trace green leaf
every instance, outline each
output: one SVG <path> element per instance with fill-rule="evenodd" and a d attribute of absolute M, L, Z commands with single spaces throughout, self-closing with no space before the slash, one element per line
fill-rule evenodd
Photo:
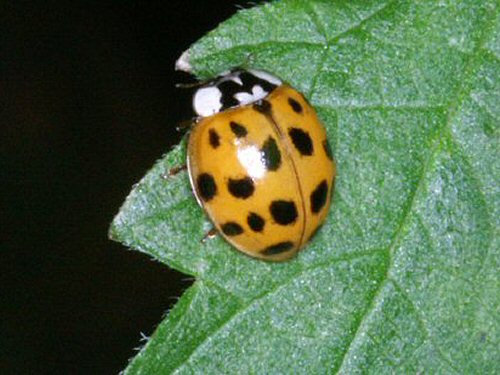
<path fill-rule="evenodd" d="M 498 1 L 404 1 L 352 2 L 288 0 L 275 2 L 240 11 L 189 49 L 189 63 L 199 77 L 209 77 L 235 66 L 250 66 L 271 71 L 302 91 L 316 108 L 327 129 L 338 166 L 336 191 L 327 223 L 310 244 L 293 261 L 277 264 L 254 260 L 235 251 L 220 238 L 199 243 L 210 225 L 193 198 L 185 172 L 168 178 L 168 169 L 185 163 L 185 140 L 154 166 L 131 193 L 111 226 L 111 237 L 197 279 L 126 369 L 128 374 L 195 373 L 499 373 L 500 317 L 499 269 L 500 175 L 498 138 L 500 114 L 500 22 Z"/>

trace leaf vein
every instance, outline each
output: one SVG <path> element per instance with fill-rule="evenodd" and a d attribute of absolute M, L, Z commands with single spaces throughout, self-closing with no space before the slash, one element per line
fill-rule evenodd
<path fill-rule="evenodd" d="M 249 301 L 249 302 L 236 311 L 226 319 L 222 321 L 220 325 L 206 337 L 204 341 L 200 343 L 178 367 L 171 372 L 177 373 L 182 367 L 188 363 L 191 358 L 217 334 L 234 321 L 245 312 L 265 298 L 286 287 L 289 283 L 302 276 L 308 273 L 321 268 L 326 268 L 335 263 L 338 263 L 346 261 L 350 261 L 367 256 L 372 256 L 383 251 L 381 250 L 372 250 L 370 251 L 352 253 L 347 257 L 342 256 L 335 259 L 330 259 L 310 267 L 304 268 L 298 272 L 291 275 L 281 283 L 274 286 L 262 294 Z M 197 280 L 203 281 L 205 280 L 201 278 Z M 227 290 L 224 287 L 223 290 Z"/>
<path fill-rule="evenodd" d="M 395 288 L 408 303 L 410 308 L 414 313 L 416 317 L 418 323 L 421 327 L 430 343 L 435 349 L 441 359 L 452 369 L 457 373 L 461 373 L 454 365 L 452 361 L 445 355 L 440 346 L 435 343 L 429 329 L 422 318 L 422 314 L 416 306 L 412 299 L 396 281 L 391 279 L 391 282 Z"/>
<path fill-rule="evenodd" d="M 393 265 L 393 258 L 392 256 L 396 247 L 400 242 L 402 238 L 402 234 L 405 228 L 415 204 L 417 195 L 422 188 L 424 178 L 436 152 L 440 148 L 436 147 L 439 143 L 439 137 L 435 137 L 433 144 L 432 150 L 424 164 L 422 172 L 415 188 L 409 196 L 407 207 L 403 210 L 402 218 L 393 238 L 386 250 L 389 255 L 389 264 L 387 268 L 386 273 L 373 297 L 364 313 L 362 318 L 359 323 L 351 340 L 350 344 L 344 352 L 342 356 L 342 360 L 339 366 L 335 371 L 337 373 L 341 373 L 342 368 L 344 367 L 347 359 L 353 347 L 353 343 L 357 340 L 361 331 L 361 327 L 365 324 L 367 318 L 373 310 L 376 305 L 377 300 L 380 296 L 386 283 L 387 283 L 390 271 Z"/>

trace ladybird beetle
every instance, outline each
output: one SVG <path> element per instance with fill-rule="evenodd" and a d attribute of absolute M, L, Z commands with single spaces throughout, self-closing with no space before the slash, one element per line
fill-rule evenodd
<path fill-rule="evenodd" d="M 315 111 L 300 92 L 265 71 L 237 69 L 223 74 L 205 83 L 194 92 L 193 105 L 197 118 L 189 136 L 187 155 L 187 166 L 191 185 L 197 200 L 217 229 L 227 241 L 239 250 L 253 257 L 273 261 L 282 261 L 290 258 L 307 243 L 324 221 L 329 209 L 336 169 L 325 130 Z"/>

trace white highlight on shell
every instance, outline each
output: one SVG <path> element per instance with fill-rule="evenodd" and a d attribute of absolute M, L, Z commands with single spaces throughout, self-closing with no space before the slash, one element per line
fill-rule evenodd
<path fill-rule="evenodd" d="M 210 116 L 214 114 L 219 112 L 222 106 L 221 102 L 222 94 L 220 90 L 215 86 L 211 86 L 198 89 L 195 94 L 193 100 L 193 107 L 196 113 L 201 116 Z"/>
<path fill-rule="evenodd" d="M 251 94 L 244 92 L 240 92 L 235 94 L 234 97 L 239 101 L 241 105 L 245 105 L 259 100 L 264 98 L 264 97 L 268 95 L 268 92 L 264 91 L 261 86 L 257 85 L 256 85 L 252 87 L 252 94 Z"/>
<path fill-rule="evenodd" d="M 189 58 L 189 50 L 185 50 L 177 60 L 175 64 L 175 69 L 181 71 L 188 72 L 186 73 L 191 73 L 192 71 L 192 66 L 190 65 Z"/>
<path fill-rule="evenodd" d="M 252 146 L 242 147 L 237 147 L 237 157 L 241 164 L 248 173 L 249 176 L 254 179 L 259 179 L 263 177 L 266 173 L 266 168 L 263 162 L 261 152 L 257 146 L 253 145 Z"/>

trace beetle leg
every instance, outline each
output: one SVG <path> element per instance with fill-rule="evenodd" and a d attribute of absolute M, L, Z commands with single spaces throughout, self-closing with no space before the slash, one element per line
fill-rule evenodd
<path fill-rule="evenodd" d="M 186 120 L 180 121 L 176 127 L 176 131 L 181 132 L 186 130 L 187 129 L 191 128 L 191 127 L 195 121 L 194 119 L 188 119 L 190 120 Z"/>
<path fill-rule="evenodd" d="M 201 240 L 202 243 L 206 242 L 208 240 L 215 238 L 217 234 L 217 229 L 214 227 L 213 227 L 208 231 L 206 232 L 204 236 Z"/>
<path fill-rule="evenodd" d="M 185 164 L 183 165 L 177 166 L 170 169 L 168 172 L 166 177 L 171 177 L 177 175 L 179 172 L 187 170 L 187 165 Z"/>

